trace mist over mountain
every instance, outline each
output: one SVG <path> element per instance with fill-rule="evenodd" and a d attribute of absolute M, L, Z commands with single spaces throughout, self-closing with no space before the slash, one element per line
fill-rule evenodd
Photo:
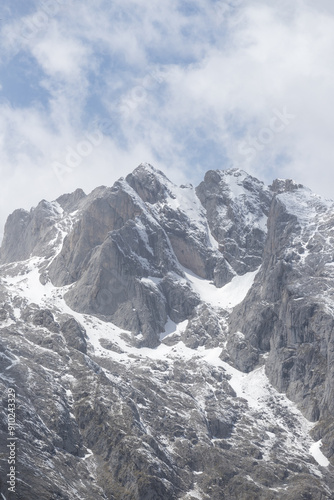
<path fill-rule="evenodd" d="M 0 383 L 2 398 L 0 429 L 0 493 L 5 500 L 170 500 L 174 499 L 193 500 L 319 500 L 334 498 L 334 204 L 291 180 L 275 180 L 270 187 L 239 169 L 208 171 L 199 186 L 177 185 L 149 164 L 142 164 L 126 177 L 118 180 L 112 187 L 100 186 L 87 195 L 80 188 L 51 202 L 43 200 L 30 211 L 18 209 L 7 218 L 0 254 Z M 16 417 L 14 435 L 9 435 L 8 394 L 16 393 Z M 15 489 L 9 490 L 10 469 L 8 441 L 15 439 Z"/>

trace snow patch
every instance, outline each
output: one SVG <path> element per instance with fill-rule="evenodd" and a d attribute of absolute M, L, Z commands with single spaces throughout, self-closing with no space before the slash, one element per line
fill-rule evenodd
<path fill-rule="evenodd" d="M 238 197 L 246 194 L 246 191 L 242 183 L 247 176 L 246 172 L 242 171 L 238 169 L 234 171 L 232 176 L 232 171 L 225 171 L 223 177 L 224 181 L 228 186 L 230 194 L 231 199 L 234 199 Z"/>
<path fill-rule="evenodd" d="M 85 460 L 93 455 L 93 451 L 92 450 L 87 448 L 87 452 L 88 452 L 83 458 L 83 460 Z"/>
<path fill-rule="evenodd" d="M 37 257 L 32 257 L 27 263 L 26 274 L 19 274 L 15 276 L 7 276 L 4 280 L 5 284 L 8 286 L 10 291 L 22 292 L 22 293 L 27 300 L 32 303 L 41 304 L 49 292 L 54 288 L 50 282 L 43 286 L 40 280 L 40 275 L 38 267 L 43 261 L 44 259 Z"/>
<path fill-rule="evenodd" d="M 311 446 L 309 451 L 311 455 L 312 455 L 319 465 L 323 467 L 327 467 L 331 464 L 330 463 L 329 461 L 321 451 L 320 449 L 322 445 L 322 441 L 321 440 L 317 442 L 316 442 Z"/>
<path fill-rule="evenodd" d="M 259 269 L 245 274 L 241 276 L 238 275 L 233 278 L 230 283 L 221 288 L 217 288 L 213 283 L 199 277 L 190 271 L 190 270 L 183 267 L 183 270 L 188 280 L 191 282 L 193 290 L 199 295 L 202 301 L 208 303 L 214 307 L 226 309 L 231 309 L 243 301 L 253 284 Z"/>
<path fill-rule="evenodd" d="M 194 484 L 195 488 L 188 492 L 183 498 L 185 500 L 187 500 L 191 498 L 194 498 L 198 500 L 203 500 L 203 496 L 198 488 L 197 484 L 196 483 Z"/>
<path fill-rule="evenodd" d="M 155 290 L 157 290 L 157 281 L 154 281 L 154 279 L 149 277 L 150 278 L 142 278 L 140 279 L 141 283 L 142 283 L 147 286 L 153 288 Z"/>
<path fill-rule="evenodd" d="M 178 324 L 174 322 L 169 318 L 165 326 L 165 330 L 160 335 L 160 340 L 162 340 L 168 336 L 173 334 L 176 335 L 181 335 L 185 330 L 188 324 L 188 320 L 186 320 Z"/>
<path fill-rule="evenodd" d="M 331 207 L 333 207 L 333 201 L 324 199 L 320 196 L 315 194 L 310 190 L 304 187 L 295 191 L 283 193 L 277 197 L 284 205 L 288 213 L 295 215 L 300 223 L 304 225 L 313 220 L 318 213 L 325 212 Z"/>

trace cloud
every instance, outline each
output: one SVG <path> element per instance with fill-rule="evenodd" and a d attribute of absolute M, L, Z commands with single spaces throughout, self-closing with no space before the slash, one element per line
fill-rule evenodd
<path fill-rule="evenodd" d="M 72 38 L 62 36 L 58 31 L 57 26 L 53 25 L 50 29 L 48 38 L 37 42 L 33 46 L 31 51 L 44 72 L 48 77 L 73 81 L 77 80 L 82 74 L 87 65 L 90 52 L 88 48 L 78 41 Z"/>

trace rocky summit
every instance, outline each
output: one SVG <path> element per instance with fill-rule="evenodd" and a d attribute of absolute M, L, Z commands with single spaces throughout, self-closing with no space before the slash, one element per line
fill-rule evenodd
<path fill-rule="evenodd" d="M 0 440 L 0 495 L 2 500 L 334 500 L 334 202 L 323 199 L 292 180 L 276 180 L 270 187 L 239 169 L 209 171 L 197 188 L 190 185 L 176 186 L 161 172 L 144 163 L 125 178 L 121 178 L 111 187 L 100 186 L 87 195 L 80 189 L 50 202 L 43 200 L 31 211 L 17 210 L 7 219 L 0 255 L 0 376 L 1 398 Z"/>

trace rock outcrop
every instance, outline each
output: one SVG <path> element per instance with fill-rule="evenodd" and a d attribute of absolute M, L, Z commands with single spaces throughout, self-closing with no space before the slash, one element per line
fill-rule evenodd
<path fill-rule="evenodd" d="M 272 191 L 262 183 L 239 169 L 232 169 L 225 171 L 208 171 L 205 175 L 204 180 L 196 189 L 197 194 L 204 207 L 206 208 L 208 221 L 212 234 L 217 241 L 221 252 L 237 274 L 243 274 L 256 269 L 261 265 L 266 236 L 266 224 L 272 197 Z"/>

